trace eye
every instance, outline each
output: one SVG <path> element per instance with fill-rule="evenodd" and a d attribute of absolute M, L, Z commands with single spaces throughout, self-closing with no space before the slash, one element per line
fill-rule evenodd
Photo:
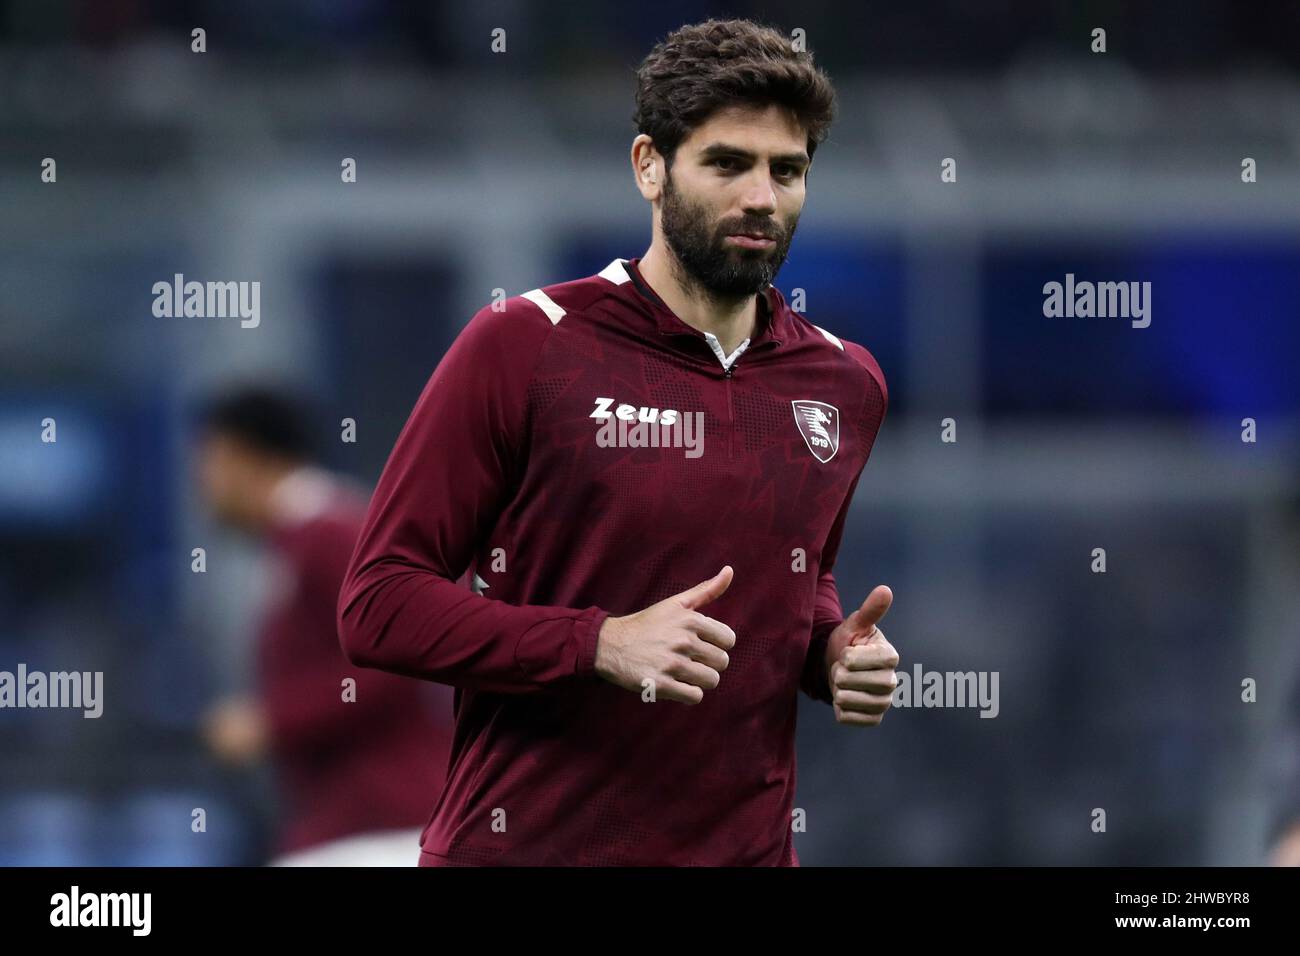
<path fill-rule="evenodd" d="M 781 178 L 794 178 L 798 173 L 798 169 L 794 165 L 788 164 L 779 164 L 777 168 L 777 175 Z M 784 173 L 780 171 L 784 169 Z"/>
<path fill-rule="evenodd" d="M 716 158 L 712 164 L 725 171 L 729 171 L 735 168 L 735 157 L 724 157 Z M 728 164 L 725 168 L 722 164 Z"/>

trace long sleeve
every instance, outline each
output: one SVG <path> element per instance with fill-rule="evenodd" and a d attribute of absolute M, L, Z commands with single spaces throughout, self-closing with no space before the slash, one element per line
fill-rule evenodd
<path fill-rule="evenodd" d="M 811 639 L 802 674 L 801 689 L 813 699 L 831 703 L 832 699 L 825 660 L 829 636 L 844 618 L 835 580 L 832 572 L 838 553 L 846 519 L 855 492 L 862 475 L 861 470 L 850 485 L 830 530 L 822 552 L 816 589 Z M 868 373 L 876 388 L 867 392 L 864 398 L 863 411 L 873 426 L 867 449 L 868 458 L 887 412 L 889 400 L 888 388 L 884 375 L 874 357 L 866 350 L 853 342 L 845 342 L 845 348 Z"/>
<path fill-rule="evenodd" d="M 529 301 L 516 296 L 499 312 L 481 309 L 456 339 L 425 387 L 392 452 L 379 481 L 339 597 L 339 638 L 352 663 L 467 688 L 501 692 L 526 692 L 568 677 L 593 674 L 598 631 L 608 613 L 597 607 L 516 606 L 476 594 L 457 584 L 517 487 L 526 450 L 528 387 L 534 365 L 552 328 L 551 320 Z"/>
<path fill-rule="evenodd" d="M 350 508 L 344 517 L 310 521 L 279 533 L 281 561 L 293 569 L 292 599 L 265 620 L 259 642 L 260 697 L 273 747 L 282 753 L 310 751 L 316 748 L 338 748 L 367 727 L 389 725 L 413 717 L 423 686 L 390 675 L 349 665 L 340 648 L 336 633 L 335 605 L 358 530 L 358 517 Z M 347 678 L 355 680 L 355 700 L 343 700 L 343 681 Z"/>
<path fill-rule="evenodd" d="M 285 673 L 277 682 L 273 693 L 262 694 L 262 702 L 273 747 L 280 751 L 298 751 L 315 747 L 337 747 L 340 741 L 356 734 L 367 726 L 390 724 L 411 710 L 412 698 L 410 694 L 394 692 L 393 686 L 385 682 L 399 679 L 373 671 L 350 672 L 341 654 L 336 662 L 306 659 L 296 671 Z M 351 676 L 356 682 L 355 701 L 344 701 L 342 680 Z"/>

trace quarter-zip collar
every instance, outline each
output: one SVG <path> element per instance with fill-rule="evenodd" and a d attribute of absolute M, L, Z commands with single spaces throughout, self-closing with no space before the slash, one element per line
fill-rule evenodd
<path fill-rule="evenodd" d="M 638 298 L 649 308 L 661 333 L 667 335 L 687 335 L 698 339 L 708 345 L 703 332 L 689 325 L 679 318 L 648 285 L 637 266 L 640 256 L 629 260 L 614 260 L 622 265 Z M 785 302 L 779 290 L 774 286 L 769 286 L 758 295 L 759 303 L 755 335 L 751 336 L 746 352 L 752 352 L 760 348 L 780 345 L 787 320 Z"/>

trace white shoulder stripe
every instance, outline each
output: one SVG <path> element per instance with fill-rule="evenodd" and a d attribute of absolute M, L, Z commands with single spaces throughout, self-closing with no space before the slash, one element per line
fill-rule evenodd
<path fill-rule="evenodd" d="M 624 265 L 624 260 L 620 259 L 615 259 L 606 267 L 598 273 L 599 276 L 617 285 L 630 281 L 630 277 Z"/>
<path fill-rule="evenodd" d="M 531 301 L 539 307 L 551 321 L 553 325 L 557 324 L 566 313 L 564 309 L 557 304 L 540 289 L 534 289 L 522 294 L 522 297 Z"/>
<path fill-rule="evenodd" d="M 829 341 L 835 345 L 841 350 L 845 350 L 843 344 L 839 338 L 819 326 L 813 325 L 813 327 L 825 337 Z"/>

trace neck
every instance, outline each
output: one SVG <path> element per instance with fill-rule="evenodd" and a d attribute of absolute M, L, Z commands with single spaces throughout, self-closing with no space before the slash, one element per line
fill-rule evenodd
<path fill-rule="evenodd" d="M 730 354 L 744 339 L 754 336 L 757 320 L 758 296 L 750 294 L 736 299 L 718 298 L 689 276 L 674 255 L 657 238 L 636 265 L 647 284 L 684 323 L 702 332 L 710 332 L 716 336 L 725 353 Z"/>
<path fill-rule="evenodd" d="M 292 485 L 291 479 L 303 473 L 301 464 L 277 461 L 264 466 L 249 494 L 253 507 L 256 523 L 262 531 L 266 531 L 283 522 L 295 506 L 294 496 L 297 491 Z"/>

